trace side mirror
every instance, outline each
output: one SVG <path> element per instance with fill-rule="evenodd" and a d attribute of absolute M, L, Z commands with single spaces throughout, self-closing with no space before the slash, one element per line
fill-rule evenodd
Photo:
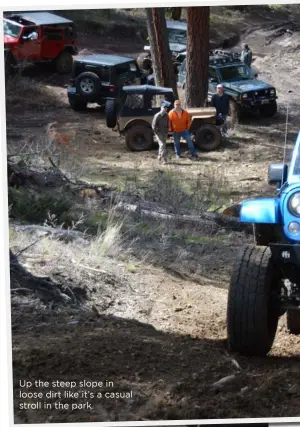
<path fill-rule="evenodd" d="M 288 171 L 288 166 L 289 165 L 280 163 L 281 164 L 271 164 L 268 169 L 268 181 L 269 185 L 275 185 L 280 186 L 280 185 L 285 183 L 287 179 Z"/>
<path fill-rule="evenodd" d="M 33 40 L 37 40 L 38 38 L 38 34 L 35 32 L 31 34 L 30 39 Z"/>

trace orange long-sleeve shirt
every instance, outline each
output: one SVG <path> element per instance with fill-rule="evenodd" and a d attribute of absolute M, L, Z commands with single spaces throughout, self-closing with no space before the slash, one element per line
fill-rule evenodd
<path fill-rule="evenodd" d="M 181 115 L 176 112 L 175 109 L 174 109 L 169 112 L 169 131 L 172 132 L 182 132 L 189 129 L 191 124 L 191 120 L 189 115 L 187 111 L 183 110 Z"/>

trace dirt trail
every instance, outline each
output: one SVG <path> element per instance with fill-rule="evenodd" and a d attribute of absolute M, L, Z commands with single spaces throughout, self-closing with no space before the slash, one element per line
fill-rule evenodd
<path fill-rule="evenodd" d="M 131 273 L 121 261 L 111 261 L 110 267 L 116 274 L 114 281 L 90 272 L 78 284 L 65 264 L 66 280 L 72 286 L 86 285 L 96 289 L 93 301 L 98 307 L 98 314 L 88 311 L 47 310 L 37 302 L 33 303 L 31 298 L 14 297 L 12 309 L 15 392 L 17 396 L 19 378 L 50 380 L 54 379 L 99 380 L 107 379 L 114 382 L 116 390 L 133 390 L 133 399 L 97 401 L 91 411 L 17 411 L 19 399 L 15 399 L 16 411 L 24 423 L 177 419 L 265 417 L 299 417 L 300 377 L 300 337 L 289 336 L 282 318 L 273 349 L 268 358 L 247 358 L 229 355 L 226 350 L 226 302 L 230 271 L 238 247 L 246 241 L 243 235 L 233 235 L 227 246 L 216 245 L 210 253 L 203 242 L 186 248 L 185 262 L 195 264 L 195 275 L 186 279 L 165 269 L 134 259 L 138 266 Z M 265 184 L 268 163 L 281 161 L 285 127 L 285 107 L 291 82 L 294 88 L 291 105 L 288 141 L 291 148 L 298 130 L 299 80 L 300 59 L 294 48 L 300 41 L 300 36 L 295 34 L 292 39 L 286 36 L 262 48 L 267 33 L 256 30 L 247 36 L 247 40 L 257 57 L 254 64 L 261 74 L 261 78 L 275 84 L 279 95 L 279 112 L 277 118 L 266 120 L 250 119 L 239 124 L 236 132 L 220 150 L 212 153 L 200 153 L 200 163 L 191 163 L 186 159 L 179 164 L 171 163 L 167 170 L 179 171 L 183 179 L 192 179 L 200 173 L 204 176 L 213 173 L 227 183 L 233 202 L 273 191 Z M 25 140 L 38 134 L 42 139 L 48 122 L 57 121 L 60 132 L 78 131 L 80 137 L 73 155 L 82 161 L 82 176 L 93 181 L 120 185 L 125 182 L 152 178 L 153 171 L 158 170 L 155 152 L 145 153 L 128 153 L 116 134 L 106 128 L 102 113 L 96 110 L 85 114 L 74 113 L 65 106 L 58 109 L 51 108 L 34 116 L 29 112 L 23 116 L 8 117 L 8 138 L 12 143 L 19 136 Z M 49 76 L 48 90 L 66 104 L 65 81 L 58 85 L 55 76 Z M 213 387 L 213 383 L 229 375 L 236 375 L 221 391 Z M 177 246 L 170 249 L 169 257 L 175 266 Z M 160 256 L 160 251 L 149 243 L 145 248 Z M 36 267 L 35 274 L 47 274 L 47 268 Z M 140 249 L 138 245 L 135 249 L 137 255 Z"/>

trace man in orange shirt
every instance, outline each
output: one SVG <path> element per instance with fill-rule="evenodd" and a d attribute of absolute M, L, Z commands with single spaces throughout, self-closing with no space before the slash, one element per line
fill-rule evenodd
<path fill-rule="evenodd" d="M 182 136 L 185 139 L 188 145 L 188 149 L 191 155 L 191 159 L 195 159 L 198 158 L 195 149 L 189 130 L 191 123 L 189 115 L 184 109 L 182 109 L 180 101 L 176 100 L 174 103 L 174 108 L 169 113 L 169 131 L 173 133 L 175 151 L 177 159 L 181 158 L 180 149 L 180 141 Z"/>

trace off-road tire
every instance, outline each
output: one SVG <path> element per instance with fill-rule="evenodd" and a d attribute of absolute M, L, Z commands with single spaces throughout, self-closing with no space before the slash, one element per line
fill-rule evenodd
<path fill-rule="evenodd" d="M 278 288 L 280 281 L 278 272 L 272 258 L 270 248 L 266 247 L 248 246 L 240 251 L 232 274 L 228 296 L 227 319 L 228 344 L 231 351 L 240 353 L 249 356 L 264 356 L 268 354 L 274 341 L 278 324 L 279 314 L 279 307 L 272 298 L 275 292 L 279 292 Z"/>
<path fill-rule="evenodd" d="M 116 101 L 114 100 L 107 100 L 105 106 L 106 123 L 107 127 L 112 129 L 116 126 L 117 122 L 117 111 Z"/>
<path fill-rule="evenodd" d="M 101 90 L 101 81 L 98 75 L 92 72 L 83 72 L 76 78 L 75 82 L 77 93 L 79 93 L 81 97 L 87 101 L 91 101 L 94 100 L 97 95 Z M 88 84 L 89 80 L 93 85 L 93 89 L 89 92 L 86 92 L 82 89 L 81 84 L 82 80 L 86 80 Z"/>
<path fill-rule="evenodd" d="M 55 63 L 56 71 L 60 74 L 67 74 L 71 73 L 73 64 L 73 57 L 71 54 L 71 53 L 65 51 L 61 53 L 60 53 L 58 57 L 56 58 Z"/>
<path fill-rule="evenodd" d="M 221 145 L 222 141 L 222 136 L 219 128 L 211 124 L 205 124 L 202 126 L 196 131 L 195 136 L 195 146 L 199 149 L 207 152 L 212 151 L 216 149 Z"/>
<path fill-rule="evenodd" d="M 87 102 L 83 100 L 76 98 L 69 98 L 69 103 L 71 107 L 74 111 L 82 111 L 86 110 L 87 106 Z"/>
<path fill-rule="evenodd" d="M 229 101 L 229 112 L 231 123 L 231 127 L 234 128 L 236 124 L 238 124 L 240 120 L 243 116 L 242 109 L 241 107 L 235 100 L 231 99 Z"/>
<path fill-rule="evenodd" d="M 300 311 L 296 310 L 287 310 L 287 328 L 290 333 L 294 335 L 300 335 Z"/>
<path fill-rule="evenodd" d="M 154 147 L 154 143 L 153 132 L 151 128 L 145 125 L 134 125 L 126 131 L 125 136 L 125 142 L 128 150 L 133 151 L 145 151 L 150 150 Z"/>
<path fill-rule="evenodd" d="M 273 117 L 277 112 L 277 102 L 276 102 L 268 104 L 264 105 L 263 105 L 259 108 L 260 112 L 260 115 L 263 117 Z"/>

